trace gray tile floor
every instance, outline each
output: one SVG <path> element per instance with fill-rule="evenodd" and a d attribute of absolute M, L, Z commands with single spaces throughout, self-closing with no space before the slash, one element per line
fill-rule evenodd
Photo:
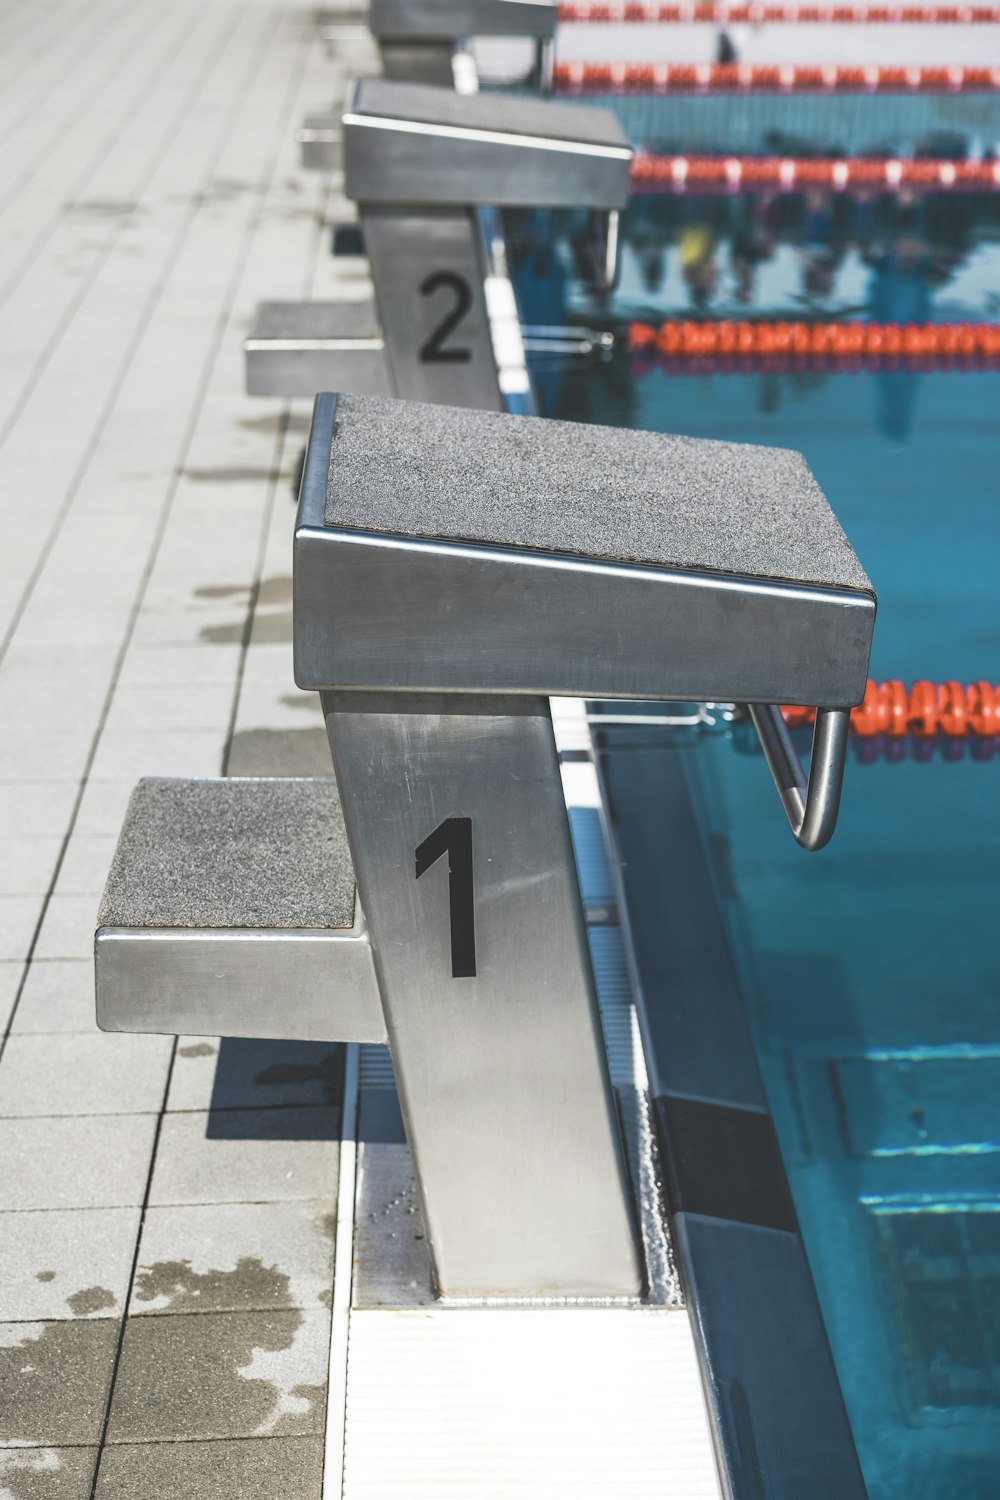
<path fill-rule="evenodd" d="M 344 84 L 304 0 L 6 0 L 0 12 L 0 619 L 0 1495 L 7 1500 L 144 1500 L 321 1495 L 342 1061 L 335 1047 L 102 1035 L 94 1028 L 91 951 L 96 905 L 131 784 L 140 774 L 288 773 L 325 766 L 318 704 L 292 685 L 289 634 L 292 483 L 309 416 L 306 407 L 252 402 L 242 394 L 241 340 L 259 299 L 331 294 L 330 220 L 346 212 L 336 184 L 300 172 L 293 133 L 303 114 L 328 107 Z"/>

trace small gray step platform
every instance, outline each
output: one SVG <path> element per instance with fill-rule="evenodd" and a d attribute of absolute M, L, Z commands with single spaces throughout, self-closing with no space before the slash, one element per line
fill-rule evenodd
<path fill-rule="evenodd" d="M 367 931 L 358 910 L 355 877 L 334 779 L 141 780 L 132 796 L 99 911 L 96 953 L 99 1024 L 106 1030 L 374 1041 L 385 1035 Z"/>
<path fill-rule="evenodd" d="M 301 687 L 398 688 L 847 706 L 863 696 L 875 611 L 873 588 L 801 455 L 784 450 L 345 395 L 318 399 L 303 487 L 296 547 L 296 676 Z"/>
<path fill-rule="evenodd" d="M 374 304 L 368 299 L 352 301 L 322 302 L 268 302 L 260 304 L 255 321 L 244 343 L 247 394 L 260 396 L 313 397 L 317 391 L 333 387 L 363 394 L 391 395 L 385 348 Z"/>

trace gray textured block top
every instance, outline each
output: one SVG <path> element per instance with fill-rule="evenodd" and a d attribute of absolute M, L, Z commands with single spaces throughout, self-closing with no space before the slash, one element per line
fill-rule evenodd
<path fill-rule="evenodd" d="M 98 914 L 98 927 L 153 928 L 351 928 L 355 919 L 355 878 L 334 779 L 193 779 L 143 779 L 132 794 Z"/>
<path fill-rule="evenodd" d="M 872 586 L 802 456 L 790 450 L 457 409 L 344 394 L 338 400 L 331 453 L 325 519 L 328 526 L 575 555 L 592 559 L 763 578 L 872 592 Z"/>
<path fill-rule="evenodd" d="M 614 114 L 606 109 L 482 93 L 462 96 L 447 88 L 366 78 L 356 83 L 347 107 L 349 113 L 480 131 L 508 133 L 629 150 L 629 142 Z"/>
<path fill-rule="evenodd" d="M 248 337 L 249 341 L 294 340 L 353 340 L 380 337 L 380 332 L 374 303 L 366 298 L 355 300 L 300 302 L 267 302 L 260 304 Z"/>

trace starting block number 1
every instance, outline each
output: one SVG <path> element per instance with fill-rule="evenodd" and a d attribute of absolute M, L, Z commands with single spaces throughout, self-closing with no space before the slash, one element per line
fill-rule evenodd
<path fill-rule="evenodd" d="M 448 817 L 418 845 L 415 851 L 415 879 L 419 878 L 447 852 L 448 858 L 451 957 L 453 978 L 476 978 L 476 953 L 473 866 L 472 821 L 470 817 Z"/>

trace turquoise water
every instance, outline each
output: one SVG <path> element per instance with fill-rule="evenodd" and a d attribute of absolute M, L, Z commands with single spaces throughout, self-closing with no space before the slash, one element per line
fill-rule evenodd
<path fill-rule="evenodd" d="M 690 751 L 703 821 L 781 1143 L 872 1500 L 995 1500 L 1000 1493 L 1000 752 L 907 747 L 897 764 L 878 749 L 870 765 L 851 757 L 839 830 L 826 852 L 804 856 L 792 842 L 762 759 L 743 732 L 706 734 Z M 538 383 L 546 414 L 695 435 L 790 446 L 802 450 L 877 587 L 879 603 L 871 676 L 1000 681 L 1000 373 L 916 372 L 703 375 L 638 374 L 622 349 L 608 361 L 541 361 Z M 518 274 L 525 321 L 556 321 L 586 301 L 556 253 L 544 264 L 528 256 Z M 591 305 L 591 326 L 612 326 L 633 309 L 614 301 Z"/>

